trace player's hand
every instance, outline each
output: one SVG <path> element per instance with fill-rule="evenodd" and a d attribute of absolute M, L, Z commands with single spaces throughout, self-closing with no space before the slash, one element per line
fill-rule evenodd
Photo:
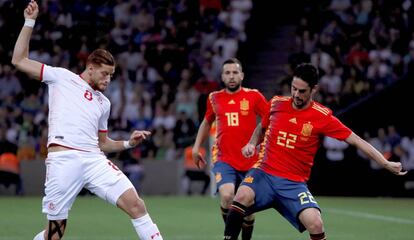
<path fill-rule="evenodd" d="M 25 7 L 24 14 L 24 18 L 27 19 L 36 19 L 38 15 L 39 11 L 39 8 L 37 2 L 35 0 L 31 0 L 26 8 Z"/>
<path fill-rule="evenodd" d="M 199 169 L 202 169 L 207 163 L 206 161 L 198 150 L 198 149 L 193 148 L 192 154 L 192 158 L 194 162 Z M 201 165 L 202 164 L 204 165 Z"/>
<path fill-rule="evenodd" d="M 151 132 L 147 131 L 141 131 L 135 130 L 131 135 L 129 140 L 129 144 L 132 146 L 136 146 L 137 145 L 144 140 L 148 138 L 151 134 Z"/>
<path fill-rule="evenodd" d="M 400 175 L 401 176 L 406 174 L 407 172 L 408 171 L 403 171 L 402 166 L 400 162 L 393 162 L 389 161 L 384 167 L 391 172 L 396 175 Z"/>
<path fill-rule="evenodd" d="M 244 157 L 248 158 L 252 157 L 255 153 L 256 146 L 252 144 L 249 143 L 245 145 L 242 149 L 243 150 L 241 150 Z"/>

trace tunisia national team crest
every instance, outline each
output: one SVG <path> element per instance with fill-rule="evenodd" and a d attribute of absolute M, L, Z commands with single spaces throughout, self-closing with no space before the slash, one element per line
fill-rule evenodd
<path fill-rule="evenodd" d="M 84 96 L 87 100 L 92 101 L 93 97 L 92 98 L 92 93 L 88 90 L 86 90 L 84 94 Z"/>
<path fill-rule="evenodd" d="M 56 207 L 54 203 L 52 202 L 51 201 L 48 205 L 48 209 L 52 210 L 52 211 L 56 209 Z"/>

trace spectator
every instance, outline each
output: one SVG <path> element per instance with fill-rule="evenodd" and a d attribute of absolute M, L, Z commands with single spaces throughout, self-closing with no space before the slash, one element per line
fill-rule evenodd
<path fill-rule="evenodd" d="M 20 164 L 16 154 L 8 152 L 7 152 L 0 155 L 0 184 L 2 184 L 7 188 L 12 184 L 16 185 L 15 192 L 16 195 L 22 195 L 23 193 L 22 186 L 22 182 L 20 176 Z"/>
<path fill-rule="evenodd" d="M 122 162 L 122 167 L 123 171 L 130 180 L 131 182 L 134 186 L 137 191 L 140 191 L 141 189 L 142 180 L 144 179 L 144 169 L 143 167 L 140 159 L 139 148 L 135 148 L 137 149 L 131 149 L 120 153 L 119 158 Z"/>
<path fill-rule="evenodd" d="M 5 126 L 0 125 L 0 183 L 4 185 L 8 188 L 12 184 L 16 184 L 15 194 L 19 195 L 23 194 L 22 186 L 22 182 L 20 176 L 20 164 L 18 159 L 16 155 L 17 153 L 17 146 L 11 142 L 6 139 L 6 130 Z"/>
<path fill-rule="evenodd" d="M 181 111 L 179 115 L 178 119 L 174 128 L 174 142 L 177 148 L 182 149 L 183 149 L 189 146 L 194 141 L 197 130 L 195 124 L 191 118 L 190 119 L 186 113 L 187 112 Z"/>
<path fill-rule="evenodd" d="M 326 152 L 326 158 L 331 161 L 333 162 L 337 161 L 341 161 L 344 160 L 344 150 L 349 146 L 346 142 L 337 140 L 337 139 L 329 137 L 325 137 L 323 143 L 324 148 L 325 146 Z"/>

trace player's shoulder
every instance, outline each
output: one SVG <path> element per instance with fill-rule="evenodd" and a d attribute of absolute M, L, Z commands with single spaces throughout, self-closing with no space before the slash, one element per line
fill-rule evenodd
<path fill-rule="evenodd" d="M 261 92 L 257 89 L 249 88 L 245 87 L 242 87 L 242 89 L 244 92 L 255 93 L 259 93 Z"/>
<path fill-rule="evenodd" d="M 104 94 L 101 92 L 100 93 L 100 97 L 105 101 L 109 103 L 110 103 L 110 101 L 108 97 Z"/>
<path fill-rule="evenodd" d="M 317 102 L 313 101 L 311 107 L 316 113 L 319 113 L 323 115 L 323 116 L 327 116 L 332 115 L 332 110 L 325 106 Z"/>
<path fill-rule="evenodd" d="M 225 94 L 225 90 L 223 89 L 215 91 L 214 91 L 210 93 L 209 94 L 209 98 L 210 98 L 222 95 L 223 94 Z"/>
<path fill-rule="evenodd" d="M 65 68 L 61 67 L 56 67 L 44 64 L 46 65 L 42 66 L 45 68 L 42 70 L 45 70 L 53 72 L 59 72 L 60 74 L 71 75 L 78 75 L 73 72 Z"/>
<path fill-rule="evenodd" d="M 278 102 L 289 102 L 291 98 L 290 96 L 282 96 L 276 95 L 272 97 L 270 101 L 273 103 Z"/>
<path fill-rule="evenodd" d="M 71 81 L 68 80 L 80 78 L 78 77 L 80 76 L 67 69 L 66 68 L 50 66 L 45 64 L 42 67 L 41 76 L 42 82 L 44 82 L 47 84 L 66 84 L 70 82 Z"/>
<path fill-rule="evenodd" d="M 256 95 L 262 95 L 262 93 L 257 89 L 250 88 L 244 87 L 242 87 L 242 91 L 247 94 Z"/>

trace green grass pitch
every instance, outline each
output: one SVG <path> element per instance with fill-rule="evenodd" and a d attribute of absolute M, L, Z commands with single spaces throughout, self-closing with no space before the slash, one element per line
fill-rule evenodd
<path fill-rule="evenodd" d="M 322 209 L 328 239 L 337 240 L 414 240 L 414 199 L 376 198 L 360 198 L 316 197 Z M 147 207 L 153 219 L 159 227 L 165 240 L 207 240 L 222 239 L 223 225 L 219 210 L 219 203 L 217 198 L 203 197 L 144 197 Z M 138 239 L 127 216 L 115 207 L 95 197 L 78 197 L 71 211 L 64 239 L 71 240 L 117 240 Z M 2 196 L 0 200 L 0 240 L 29 240 L 44 227 L 46 221 L 45 217 L 41 212 L 41 197 L 27 197 L 19 198 Z M 274 210 L 270 209 L 257 214 L 253 240 L 305 240 L 309 238 L 307 233 L 300 234 Z"/>

